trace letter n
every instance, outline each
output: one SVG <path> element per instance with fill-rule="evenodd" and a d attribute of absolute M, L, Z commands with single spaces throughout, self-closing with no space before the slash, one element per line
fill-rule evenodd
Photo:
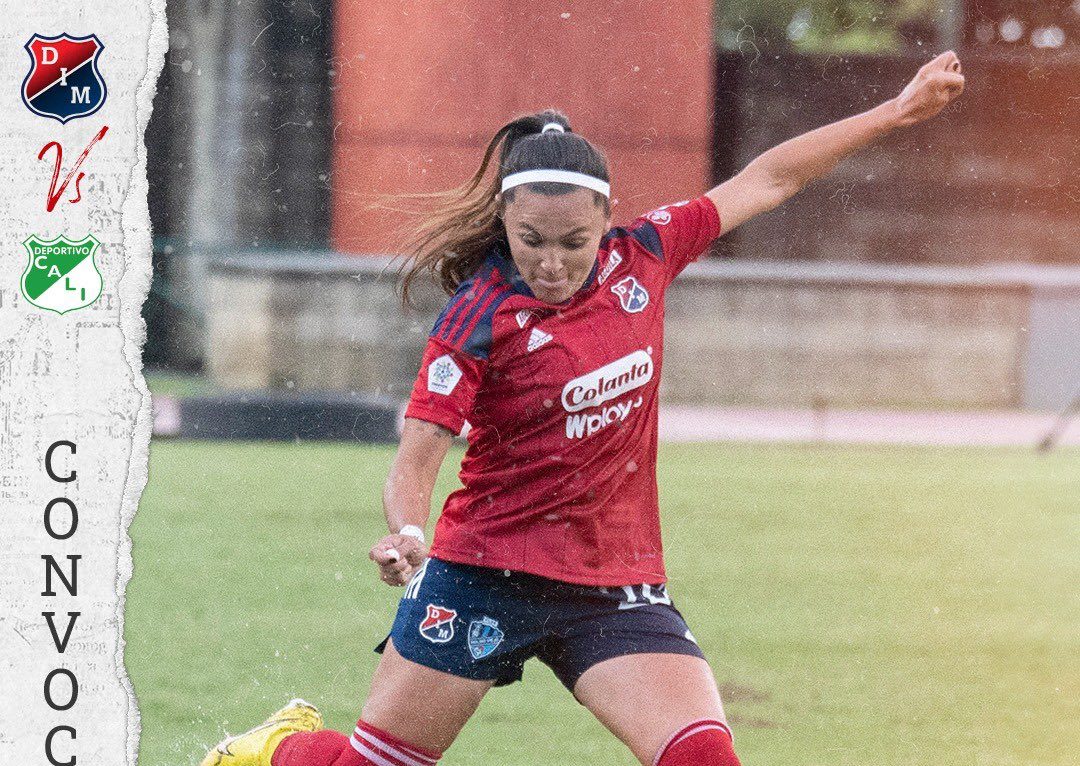
<path fill-rule="evenodd" d="M 46 563 L 46 590 L 40 595 L 45 596 L 56 596 L 57 594 L 53 589 L 52 577 L 54 573 L 59 577 L 70 596 L 77 596 L 77 561 L 81 559 L 81 555 L 70 555 L 66 557 L 70 563 L 70 577 L 66 576 L 54 557 L 50 555 L 42 555 L 41 557 Z"/>

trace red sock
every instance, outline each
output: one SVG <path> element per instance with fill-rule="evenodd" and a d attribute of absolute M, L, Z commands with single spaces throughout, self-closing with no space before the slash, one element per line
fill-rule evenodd
<path fill-rule="evenodd" d="M 271 766 L 366 766 L 369 762 L 360 759 L 349 743 L 348 739 L 340 732 L 329 730 L 320 730 L 313 732 L 300 732 L 289 735 L 278 745 L 271 758 Z"/>
<path fill-rule="evenodd" d="M 725 723 L 712 719 L 703 719 L 692 723 L 682 729 L 670 738 L 666 744 L 660 749 L 654 762 L 654 766 L 740 766 L 740 762 L 734 751 L 731 733 Z"/>
<path fill-rule="evenodd" d="M 271 759 L 271 766 L 435 766 L 442 754 L 419 748 L 360 720 L 351 739 L 336 731 L 328 730 L 295 733 L 285 738 L 278 746 Z"/>

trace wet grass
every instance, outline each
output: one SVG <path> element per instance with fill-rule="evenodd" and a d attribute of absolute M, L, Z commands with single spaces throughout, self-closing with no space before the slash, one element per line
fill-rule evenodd
<path fill-rule="evenodd" d="M 1040 457 L 1021 450 L 844 448 L 679 445 L 662 447 L 659 467 L 671 593 L 715 667 L 744 764 L 1035 766 L 1073 763 L 1080 708 L 1080 450 Z M 141 766 L 188 766 L 224 733 L 251 727 L 292 695 L 319 703 L 333 728 L 352 728 L 377 657 L 371 650 L 389 628 L 399 592 L 376 582 L 366 549 L 385 530 L 378 497 L 392 451 L 378 446 L 154 442 L 149 483 L 133 527 L 135 574 L 128 591 L 126 660 L 142 710 Z M 565 692 L 543 664 L 530 662 L 523 683 L 492 692 L 442 763 L 454 765 L 632 764 L 629 753 Z M 444 469 L 439 492 L 454 487 L 457 452 Z"/>

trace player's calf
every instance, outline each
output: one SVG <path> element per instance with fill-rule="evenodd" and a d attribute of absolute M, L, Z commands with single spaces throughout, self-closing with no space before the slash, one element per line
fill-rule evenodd
<path fill-rule="evenodd" d="M 673 735 L 657 753 L 653 766 L 740 766 L 740 762 L 734 751 L 732 737 L 729 729 L 723 722 L 713 719 L 702 719 L 689 724 Z"/>

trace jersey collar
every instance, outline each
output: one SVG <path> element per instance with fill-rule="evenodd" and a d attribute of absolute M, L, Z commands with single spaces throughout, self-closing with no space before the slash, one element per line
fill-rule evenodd
<path fill-rule="evenodd" d="M 517 293 L 539 301 L 518 270 L 510 254 L 508 242 L 501 241 L 492 246 L 492 256 L 495 266 L 508 284 Z M 545 306 L 565 306 L 590 291 L 595 284 L 598 270 L 598 256 L 594 261 L 589 273 L 584 283 L 570 298 L 559 304 L 550 304 L 543 302 Z"/>

